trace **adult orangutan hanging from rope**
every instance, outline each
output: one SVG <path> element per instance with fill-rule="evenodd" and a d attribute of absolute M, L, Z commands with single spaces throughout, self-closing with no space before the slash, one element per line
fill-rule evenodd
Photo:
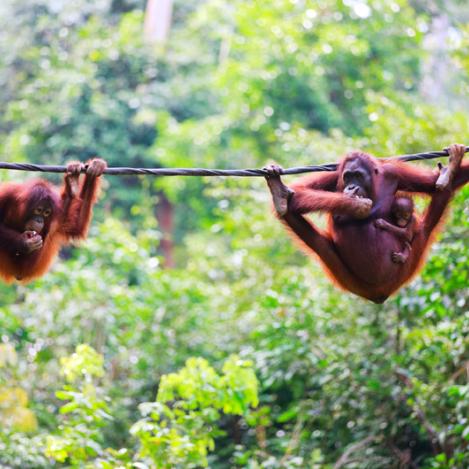
<path fill-rule="evenodd" d="M 271 192 L 275 209 L 279 218 L 308 252 L 314 252 L 333 281 L 342 288 L 376 303 L 382 303 L 415 275 L 422 266 L 427 252 L 434 239 L 445 211 L 455 191 L 469 181 L 469 163 L 461 164 L 466 147 L 462 145 L 454 144 L 449 147 L 450 164 L 439 172 L 394 161 L 379 160 L 370 155 L 357 151 L 346 154 L 335 171 L 305 176 L 287 188 L 280 179 L 281 167 L 274 165 L 265 168 L 269 173 L 266 179 Z M 397 191 L 431 195 L 431 201 L 424 215 L 415 219 L 412 231 L 413 235 L 405 262 L 396 262 L 391 253 L 402 250 L 402 237 L 391 229 L 386 229 L 382 220 L 392 223 L 392 208 Z M 322 232 L 302 215 L 317 211 L 328 212 L 328 229 Z"/>

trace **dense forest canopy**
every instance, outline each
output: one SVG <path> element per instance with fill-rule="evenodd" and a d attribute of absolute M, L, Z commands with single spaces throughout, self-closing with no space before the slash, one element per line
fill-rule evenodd
<path fill-rule="evenodd" d="M 13 468 L 86 467 L 114 468 L 235 467 L 260 468 L 467 468 L 469 464 L 469 270 L 469 186 L 456 195 L 445 228 L 431 252 L 423 273 L 386 304 L 376 306 L 333 288 L 314 261 L 299 252 L 272 214 L 268 192 L 262 179 L 107 177 L 88 240 L 77 248 L 66 248 L 49 275 L 28 285 L 0 285 L 0 467 Z M 0 4 L 0 152 L 4 161 L 58 164 L 99 155 L 112 166 L 258 168 L 272 161 L 288 166 L 334 162 L 349 149 L 358 148 L 380 156 L 440 149 L 455 141 L 468 144 L 469 10 L 464 1 L 374 0 L 184 0 L 173 1 L 170 32 L 165 41 L 151 42 L 144 34 L 146 3 L 142 0 L 6 0 Z M 1 171 L 1 181 L 25 180 L 25 173 Z"/>

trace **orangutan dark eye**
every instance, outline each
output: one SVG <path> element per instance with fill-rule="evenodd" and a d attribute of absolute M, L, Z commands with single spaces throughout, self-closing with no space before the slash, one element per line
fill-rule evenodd
<path fill-rule="evenodd" d="M 51 214 L 51 209 L 45 209 L 43 212 L 43 216 L 45 217 L 49 217 Z"/>
<path fill-rule="evenodd" d="M 42 207 L 38 207 L 34 209 L 34 215 L 40 215 L 44 212 L 43 211 Z"/>

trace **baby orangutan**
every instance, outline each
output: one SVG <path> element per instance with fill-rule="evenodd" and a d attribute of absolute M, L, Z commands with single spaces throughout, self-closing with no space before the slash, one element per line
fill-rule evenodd
<path fill-rule="evenodd" d="M 397 237 L 401 238 L 404 244 L 403 249 L 399 252 L 392 252 L 391 257 L 393 262 L 402 264 L 406 262 L 409 256 L 411 249 L 411 245 L 415 232 L 417 223 L 414 214 L 414 204 L 412 198 L 403 196 L 396 196 L 391 207 L 391 213 L 394 224 L 388 222 L 382 218 L 375 220 L 375 226 L 384 230 L 394 233 Z"/>

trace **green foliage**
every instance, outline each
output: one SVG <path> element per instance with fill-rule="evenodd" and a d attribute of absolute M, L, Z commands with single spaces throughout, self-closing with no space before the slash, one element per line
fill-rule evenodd
<path fill-rule="evenodd" d="M 213 451 L 215 446 L 214 437 L 222 435 L 216 425 L 220 418 L 220 412 L 230 415 L 245 415 L 251 406 L 257 406 L 258 402 L 257 390 L 258 384 L 250 363 L 235 356 L 227 358 L 220 376 L 204 359 L 190 358 L 182 370 L 162 377 L 155 403 L 145 403 L 140 405 L 140 410 L 145 417 L 132 426 L 131 433 L 139 438 L 141 446 L 139 453 L 143 458 L 149 458 L 157 468 L 208 466 L 207 451 Z"/>
<path fill-rule="evenodd" d="M 8 433 L 11 430 L 21 432 L 34 432 L 37 428 L 37 422 L 36 417 L 32 411 L 28 408 L 28 396 L 24 389 L 17 384 L 18 380 L 16 367 L 18 363 L 17 353 L 10 343 L 0 344 L 0 419 L 4 431 Z"/>
<path fill-rule="evenodd" d="M 103 357 L 98 354 L 90 347 L 86 345 L 79 345 L 76 350 L 76 352 L 69 357 L 65 357 L 61 359 L 62 372 L 68 382 L 72 383 L 81 378 L 89 379 L 93 377 L 99 377 L 103 375 Z"/>
<path fill-rule="evenodd" d="M 90 346 L 84 344 L 77 346 L 76 352 L 69 357 L 61 358 L 62 372 L 70 384 L 65 384 L 63 390 L 56 393 L 58 398 L 68 402 L 60 408 L 60 413 L 68 418 L 59 426 L 57 435 L 47 435 L 44 452 L 46 456 L 60 463 L 65 463 L 72 467 L 155 467 L 159 468 L 207 466 L 207 453 L 214 450 L 215 444 L 214 437 L 224 433 L 217 427 L 221 412 L 227 415 L 247 415 L 251 406 L 258 406 L 258 384 L 250 362 L 232 356 L 227 359 L 220 375 L 202 358 L 190 358 L 183 369 L 178 372 L 162 376 L 156 401 L 143 403 L 139 407 L 144 418 L 136 422 L 130 429 L 130 433 L 137 439 L 139 448 L 133 457 L 131 449 L 123 448 L 116 450 L 111 448 L 103 449 L 101 442 L 102 438 L 101 427 L 113 418 L 108 414 L 107 398 L 101 396 L 95 380 L 103 375 L 103 357 L 95 352 Z"/>
<path fill-rule="evenodd" d="M 227 467 L 270 468 L 395 467 L 407 464 L 422 468 L 459 469 L 469 467 L 467 362 L 469 354 L 468 277 L 468 187 L 456 195 L 446 225 L 419 276 L 385 305 L 377 307 L 333 288 L 315 262 L 300 254 L 271 212 L 264 181 L 258 179 L 172 178 L 107 178 L 89 239 L 77 248 L 66 249 L 49 274 L 29 285 L 0 286 L 0 466 L 9 468 L 94 467 L 102 468 Z M 154 47 L 143 40 L 144 2 L 131 0 L 56 2 L 45 0 L 9 0 L 0 4 L 0 104 L 0 149 L 6 160 L 52 163 L 99 154 L 115 166 L 146 166 L 259 167 L 272 159 L 286 166 L 332 162 L 350 148 L 362 148 L 380 156 L 434 149 L 467 139 L 468 31 L 462 20 L 468 9 L 459 1 L 429 8 L 421 2 L 388 1 L 175 1 L 172 32 L 166 45 Z M 155 205 L 162 190 L 174 207 L 176 269 L 162 269 L 160 242 L 165 236 L 155 218 Z M 451 23 L 445 40 L 434 33 L 442 14 Z M 23 180 L 25 175 L 11 172 L 0 177 Z M 438 81 L 429 89 L 428 77 Z"/>
<path fill-rule="evenodd" d="M 315 4 L 308 4 L 286 0 L 275 0 L 267 2 L 235 2 L 235 15 L 220 15 L 230 19 L 230 33 L 221 37 L 232 47 L 221 71 L 220 84 L 230 91 L 223 94 L 229 111 L 240 119 L 247 118 L 252 130 L 263 133 L 265 127 L 277 127 L 283 123 L 299 123 L 305 127 L 325 131 L 338 126 L 353 134 L 361 131 L 369 122 L 363 108 L 366 104 L 366 94 L 370 91 L 387 91 L 393 87 L 410 90 L 418 73 L 418 47 L 421 36 L 416 15 L 404 1 L 398 2 L 375 1 L 371 4 L 356 2 L 331 1 Z M 405 57 L 398 53 L 404 43 L 408 49 Z M 224 2 L 214 1 L 220 10 L 225 8 Z"/>
<path fill-rule="evenodd" d="M 108 407 L 104 399 L 99 396 L 99 390 L 93 382 L 93 378 L 102 376 L 104 372 L 103 367 L 103 357 L 95 352 L 90 346 L 84 344 L 77 346 L 75 354 L 61 359 L 62 372 L 69 384 L 64 385 L 63 389 L 56 393 L 57 398 L 68 402 L 60 408 L 60 413 L 67 416 L 66 420 L 59 426 L 59 435 L 49 435 L 46 440 L 45 456 L 60 462 L 68 461 L 72 467 L 77 467 L 90 459 L 102 454 L 101 442 L 102 438 L 100 429 L 104 425 L 105 421 L 111 418 L 108 413 Z"/>

